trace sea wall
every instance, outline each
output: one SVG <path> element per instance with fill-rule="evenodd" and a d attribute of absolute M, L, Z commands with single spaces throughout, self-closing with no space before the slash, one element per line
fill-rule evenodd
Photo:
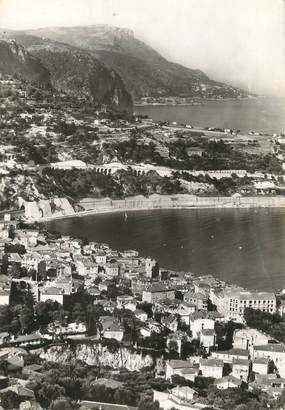
<path fill-rule="evenodd" d="M 193 195 L 184 194 L 180 195 L 152 195 L 149 197 L 140 196 L 130 197 L 120 200 L 113 200 L 109 198 L 84 198 L 79 203 L 81 210 L 76 213 L 66 198 L 61 198 L 54 199 L 50 201 L 47 200 L 35 202 L 24 202 L 25 215 L 28 221 L 40 221 L 44 222 L 56 219 L 78 216 L 107 213 L 142 210 L 165 209 L 177 209 L 220 208 L 280 208 L 285 207 L 285 196 L 272 196 L 240 197 L 236 196 L 232 197 L 200 197 Z M 49 203 L 52 201 L 59 206 L 56 208 Z"/>
<path fill-rule="evenodd" d="M 148 198 L 141 196 L 132 197 L 121 200 L 112 200 L 109 198 L 98 199 L 92 198 L 86 198 L 80 201 L 80 205 L 87 211 L 101 213 L 106 212 L 123 211 L 145 209 L 173 209 L 196 208 L 228 208 L 273 207 L 285 207 L 285 197 L 278 196 L 266 197 L 261 196 L 255 197 L 200 197 L 192 195 L 152 195 Z"/>

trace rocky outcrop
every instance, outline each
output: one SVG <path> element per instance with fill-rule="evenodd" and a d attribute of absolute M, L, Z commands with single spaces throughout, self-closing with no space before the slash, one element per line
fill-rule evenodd
<path fill-rule="evenodd" d="M 147 355 L 143 355 L 140 353 L 132 352 L 128 349 L 123 347 L 113 352 L 109 351 L 107 347 L 100 344 L 79 344 L 73 348 L 67 346 L 57 345 L 49 347 L 47 350 L 40 353 L 40 357 L 48 361 L 62 363 L 67 362 L 71 362 L 75 360 L 80 360 L 90 365 L 109 367 L 114 369 L 125 368 L 131 371 L 137 371 L 143 368 L 148 367 L 153 365 L 153 360 L 151 356 Z"/>
<path fill-rule="evenodd" d="M 46 218 L 58 217 L 62 217 L 66 215 L 73 215 L 75 212 L 73 208 L 69 202 L 67 198 L 55 198 L 48 200 L 29 201 L 25 201 L 19 198 L 19 208 L 24 209 L 25 213 L 25 217 L 29 220 L 38 220 Z"/>
<path fill-rule="evenodd" d="M 58 42 L 45 38 L 41 38 L 20 32 L 11 31 L 7 35 L 12 38 L 27 49 L 30 54 L 40 61 L 43 66 L 47 69 L 50 75 L 52 85 L 55 89 L 80 98 L 86 99 L 96 106 L 104 105 L 116 111 L 124 112 L 131 114 L 133 110 L 133 105 L 131 96 L 126 90 L 124 83 L 118 74 L 112 69 L 108 68 L 93 55 L 87 51 L 70 45 Z"/>
<path fill-rule="evenodd" d="M 8 41 L 4 40 L 0 40 L 0 73 L 9 75 L 16 76 L 26 81 L 34 83 L 38 86 L 46 88 L 51 88 L 50 76 L 49 72 L 40 61 L 40 60 L 30 54 L 24 47 L 20 45 L 16 42 L 12 40 Z"/>

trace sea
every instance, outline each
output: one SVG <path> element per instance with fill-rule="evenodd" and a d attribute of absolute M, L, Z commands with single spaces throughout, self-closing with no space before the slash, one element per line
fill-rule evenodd
<path fill-rule="evenodd" d="M 285 208 L 258 209 L 198 209 L 138 211 L 128 212 L 128 218 L 124 218 L 124 213 L 104 214 L 55 220 L 47 224 L 48 228 L 63 234 L 109 244 L 114 249 L 122 250 L 127 249 L 137 249 L 143 257 L 149 256 L 157 260 L 161 267 L 181 272 L 192 272 L 199 275 L 210 274 L 219 279 L 254 290 L 268 291 L 277 290 L 285 286 Z"/>
<path fill-rule="evenodd" d="M 195 106 L 185 105 L 168 106 L 164 105 L 134 106 L 135 113 L 147 115 L 155 121 L 165 121 L 176 122 L 180 124 L 190 124 L 195 127 L 213 127 L 239 129 L 243 132 L 253 131 L 271 134 L 278 133 L 285 133 L 285 100 L 280 98 L 271 98 L 262 97 L 258 98 L 249 98 L 237 100 L 207 101 Z"/>
<path fill-rule="evenodd" d="M 47 224 L 50 229 L 76 237 L 84 237 L 91 241 L 105 242 L 115 249 L 137 249 L 142 256 L 149 256 L 157 260 L 160 266 L 176 271 L 193 272 L 201 275 L 210 274 L 225 281 L 251 289 L 270 291 L 285 287 L 285 209 L 211 209 L 161 210 L 129 212 L 126 221 L 123 213 L 105 214 L 56 220 Z M 207 126 L 239 129 L 244 132 L 252 130 L 265 133 L 279 133 L 285 131 L 285 100 L 264 98 L 242 99 L 244 100 L 209 101 L 200 106 L 146 106 L 134 107 L 137 113 L 145 114 L 157 121 L 173 121 L 203 127 Z"/>

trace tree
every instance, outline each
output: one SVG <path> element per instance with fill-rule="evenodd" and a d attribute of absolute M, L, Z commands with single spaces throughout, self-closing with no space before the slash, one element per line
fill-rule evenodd
<path fill-rule="evenodd" d="M 141 400 L 138 406 L 138 410 L 159 410 L 160 406 L 158 401 L 154 401 L 153 403 L 153 400 L 149 398 L 145 398 Z"/>
<path fill-rule="evenodd" d="M 41 385 L 40 389 L 36 392 L 36 397 L 40 404 L 45 408 L 49 406 L 51 402 L 59 398 L 60 397 L 65 395 L 65 389 L 59 385 L 57 384 L 52 384 L 44 382 Z"/>
<path fill-rule="evenodd" d="M 17 394 L 15 392 L 11 391 L 7 391 L 7 392 L 2 393 L 0 397 L 1 397 L 1 404 L 4 409 L 17 409 L 19 406 L 21 402 L 21 400 Z"/>
<path fill-rule="evenodd" d="M 31 330 L 33 326 L 34 322 L 34 314 L 33 310 L 27 307 L 24 307 L 21 311 L 19 319 L 20 321 L 21 329 L 23 332 Z"/>

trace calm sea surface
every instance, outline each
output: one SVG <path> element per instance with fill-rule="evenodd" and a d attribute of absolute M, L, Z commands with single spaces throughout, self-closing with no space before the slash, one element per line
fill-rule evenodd
<path fill-rule="evenodd" d="M 179 123 L 185 123 L 197 126 L 204 127 L 208 126 L 239 129 L 244 132 L 252 130 L 271 133 L 279 133 L 285 131 L 285 101 L 281 99 L 256 98 L 258 99 L 230 100 L 220 102 L 212 101 L 205 102 L 202 106 L 135 106 L 135 113 L 145 114 L 157 121 L 175 121 Z"/>
<path fill-rule="evenodd" d="M 285 286 L 285 209 L 229 209 L 195 210 L 162 210 L 129 212 L 127 222 L 122 213 L 106 214 L 54 221 L 47 224 L 48 227 L 61 233 L 107 243 L 115 249 L 136 249 L 144 256 L 150 256 L 156 259 L 162 267 L 180 271 L 189 271 L 201 274 L 212 274 L 217 278 L 253 289 L 266 290 L 274 290 Z"/>

